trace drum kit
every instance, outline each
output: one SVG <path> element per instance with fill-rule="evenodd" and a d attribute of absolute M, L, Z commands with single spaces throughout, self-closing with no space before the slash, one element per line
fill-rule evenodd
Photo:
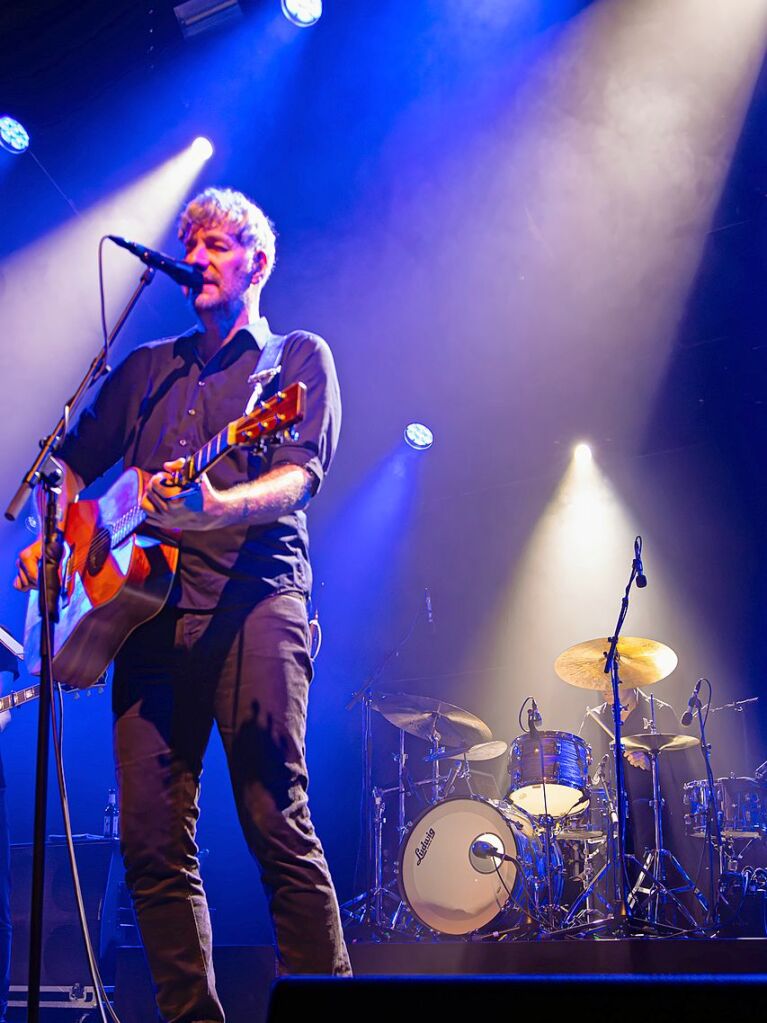
<path fill-rule="evenodd" d="M 702 737 L 656 730 L 654 697 L 644 732 L 619 738 L 624 754 L 640 753 L 650 762 L 652 845 L 636 857 L 624 849 L 619 830 L 626 817 L 626 789 L 608 768 L 608 755 L 595 767 L 590 746 L 579 734 L 543 729 L 535 700 L 529 697 L 520 711 L 521 733 L 508 743 L 494 738 L 487 724 L 463 708 L 429 697 L 380 691 L 368 686 L 358 698 L 364 702 L 369 888 L 342 907 L 347 925 L 362 925 L 380 938 L 455 940 L 507 940 L 532 938 L 716 933 L 719 897 L 714 882 L 706 896 L 664 842 L 660 762 L 696 747 L 704 751 L 708 777 L 684 784 L 686 834 L 707 844 L 719 884 L 734 873 L 744 878 L 737 842 L 767 842 L 767 788 L 762 778 L 712 778 L 704 729 L 706 711 L 695 693 Z M 652 640 L 626 637 L 616 643 L 618 695 L 657 683 L 676 668 L 677 656 L 668 646 Z M 561 681 L 581 689 L 606 691 L 605 666 L 611 641 L 599 638 L 568 648 L 553 666 Z M 378 714 L 398 730 L 397 782 L 386 789 L 372 785 L 371 715 Z M 404 736 L 414 736 L 426 744 L 427 778 L 412 777 Z M 396 805 L 396 850 L 387 860 L 387 806 Z M 505 756 L 504 792 L 487 766 Z M 614 731 L 598 716 L 594 720 L 614 740 Z M 408 812 L 415 798 L 419 806 L 412 820 Z M 526 729 L 522 714 L 528 704 Z"/>

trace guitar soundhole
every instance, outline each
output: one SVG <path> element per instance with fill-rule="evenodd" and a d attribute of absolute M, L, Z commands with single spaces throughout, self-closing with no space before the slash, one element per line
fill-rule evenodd
<path fill-rule="evenodd" d="M 109 555 L 111 547 L 111 535 L 108 529 L 102 527 L 94 535 L 89 548 L 87 560 L 87 570 L 90 575 L 96 575 L 103 567 Z"/>

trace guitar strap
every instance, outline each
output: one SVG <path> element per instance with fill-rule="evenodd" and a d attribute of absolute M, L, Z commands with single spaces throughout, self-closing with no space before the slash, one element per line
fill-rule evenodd
<path fill-rule="evenodd" d="M 258 402 L 267 396 L 266 392 L 272 382 L 277 380 L 277 384 L 271 390 L 276 391 L 279 384 L 279 376 L 281 369 L 281 360 L 287 335 L 275 335 L 271 334 L 261 351 L 254 371 L 248 379 L 248 382 L 253 384 L 253 390 L 247 403 L 245 410 L 246 415 L 252 412 Z"/>

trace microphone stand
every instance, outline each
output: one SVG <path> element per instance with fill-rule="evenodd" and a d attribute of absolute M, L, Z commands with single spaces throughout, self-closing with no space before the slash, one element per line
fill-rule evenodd
<path fill-rule="evenodd" d="M 720 877 L 724 871 L 723 850 L 720 816 L 710 755 L 711 747 L 707 740 L 705 730 L 706 719 L 709 711 L 704 715 L 702 706 L 699 697 L 695 695 L 694 711 L 697 715 L 700 733 L 700 746 L 706 769 L 708 810 L 707 821 L 710 830 L 708 842 L 709 850 L 710 897 L 709 910 L 711 917 L 710 923 L 715 924 L 719 907 L 716 898 L 716 883 L 715 879 L 713 847 L 715 843 L 718 856 Z M 711 700 L 711 684 L 707 681 L 709 688 L 709 707 Z"/>
<path fill-rule="evenodd" d="M 615 899 L 613 911 L 615 919 L 622 923 L 628 920 L 631 916 L 627 898 L 626 858 L 625 846 L 626 808 L 626 796 L 622 741 L 621 743 L 622 728 L 621 715 L 619 665 L 620 657 L 617 648 L 621 632 L 629 607 L 629 595 L 638 573 L 638 564 L 636 556 L 632 563 L 631 573 L 623 595 L 619 614 L 606 656 L 604 672 L 610 675 L 613 697 L 614 737 L 614 760 L 617 800 L 617 849 L 615 875 Z"/>
<path fill-rule="evenodd" d="M 58 468 L 46 472 L 44 466 L 64 439 L 71 415 L 85 393 L 108 370 L 107 359 L 110 347 L 121 330 L 146 287 L 153 281 L 156 270 L 147 267 L 121 315 L 71 398 L 65 404 L 63 414 L 51 433 L 40 442 L 40 449 L 5 511 L 6 518 L 13 521 L 21 512 L 35 486 L 40 485 L 45 499 L 43 522 L 42 553 L 39 567 L 40 645 L 41 662 L 35 785 L 27 1005 L 28 1023 L 38 1023 L 40 1010 L 40 989 L 42 962 L 42 943 L 48 767 L 53 685 L 54 628 L 57 620 L 60 589 L 60 565 L 63 554 L 63 534 L 58 525 L 58 501 L 62 473 Z"/>

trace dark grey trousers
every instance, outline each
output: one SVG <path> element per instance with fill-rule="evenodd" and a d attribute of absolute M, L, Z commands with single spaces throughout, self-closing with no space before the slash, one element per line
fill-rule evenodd
<path fill-rule="evenodd" d="M 210 918 L 200 875 L 195 837 L 203 755 L 215 720 L 222 737 L 239 818 L 249 848 L 258 862 L 271 913 L 280 972 L 346 975 L 350 970 L 333 883 L 308 811 L 305 742 L 307 699 L 312 670 L 308 652 L 309 635 L 304 600 L 294 593 L 266 598 L 252 609 L 186 613 L 168 608 L 132 635 L 116 659 L 113 697 L 115 716 L 114 737 L 121 811 L 121 843 L 127 878 L 156 989 L 159 1010 L 166 1023 L 219 1023 L 225 1018 L 215 989 Z"/>

